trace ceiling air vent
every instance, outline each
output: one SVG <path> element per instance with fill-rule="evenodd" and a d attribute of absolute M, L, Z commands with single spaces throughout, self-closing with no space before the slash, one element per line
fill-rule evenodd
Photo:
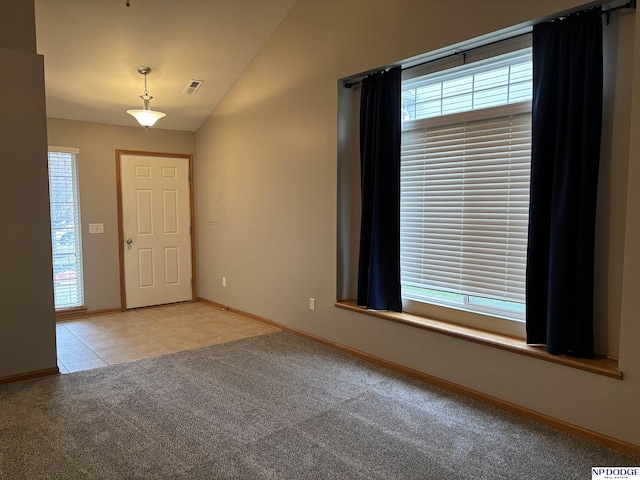
<path fill-rule="evenodd" d="M 190 95 L 190 96 L 195 95 L 201 86 L 204 82 L 203 80 L 195 80 L 191 79 L 188 83 L 184 90 L 183 89 L 183 94 Z"/>

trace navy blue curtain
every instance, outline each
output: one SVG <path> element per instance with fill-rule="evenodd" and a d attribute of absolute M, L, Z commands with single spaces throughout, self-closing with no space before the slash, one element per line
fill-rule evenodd
<path fill-rule="evenodd" d="M 400 160 L 401 112 L 401 69 L 397 67 L 384 72 L 374 73 L 363 80 L 361 94 L 360 123 L 361 198 L 362 202 L 358 278 L 357 304 L 370 309 L 402 311 L 400 283 Z"/>
<path fill-rule="evenodd" d="M 593 285 L 595 218 L 602 116 L 602 23 L 600 7 L 547 23 L 536 25 L 533 30 L 533 121 L 530 205 L 527 262 L 527 342 L 531 344 L 546 344 L 547 352 L 587 358 L 593 357 Z"/>

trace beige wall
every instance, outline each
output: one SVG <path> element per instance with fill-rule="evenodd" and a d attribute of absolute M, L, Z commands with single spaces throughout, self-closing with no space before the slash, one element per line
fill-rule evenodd
<path fill-rule="evenodd" d="M 345 290 L 343 274 L 353 259 L 342 259 L 341 270 L 336 269 L 338 208 L 337 151 L 345 149 L 337 98 L 345 95 L 337 84 L 339 79 L 515 25 L 543 18 L 579 5 L 579 0 L 542 0 L 538 2 L 503 0 L 457 2 L 454 16 L 449 3 L 440 1 L 384 0 L 300 0 L 267 44 L 197 134 L 197 204 L 205 206 L 207 181 L 220 179 L 222 211 L 220 224 L 207 224 L 206 208 L 198 209 L 199 295 L 407 366 L 576 425 L 640 445 L 640 419 L 636 412 L 640 401 L 640 341 L 639 306 L 634 302 L 640 275 L 640 256 L 629 251 L 639 243 L 640 221 L 633 214 L 640 194 L 631 187 L 625 210 L 616 212 L 606 230 L 615 231 L 609 245 L 599 247 L 603 251 L 618 250 L 597 267 L 607 273 L 606 287 L 623 293 L 607 296 L 607 305 L 598 307 L 600 315 L 615 315 L 611 322 L 620 324 L 619 356 L 625 379 L 620 381 L 557 365 L 335 308 L 336 292 Z M 617 178 L 626 171 L 624 139 L 615 154 L 624 158 L 605 174 Z M 625 185 L 613 185 L 614 204 L 625 207 Z M 640 96 L 640 69 L 636 55 L 632 88 Z M 640 178 L 637 162 L 629 161 L 630 178 Z M 634 160 L 640 152 L 640 144 L 632 143 L 629 155 Z M 637 132 L 640 118 L 636 112 L 629 127 Z M 615 120 L 626 131 L 630 123 L 621 116 Z M 308 310 L 309 297 L 316 298 L 316 311 Z M 221 287 L 221 276 L 227 277 L 227 287 Z"/>
<path fill-rule="evenodd" d="M 0 213 L 3 223 L 3 233 L 0 237 L 0 306 L 0 377 L 56 367 L 55 343 L 55 318 L 53 306 L 53 295 L 49 214 L 43 58 L 35 53 L 33 3 L 26 2 L 0 2 L 0 163 L 3 169 L 0 178 Z M 23 35 L 23 28 L 32 35 Z"/>
<path fill-rule="evenodd" d="M 624 259 L 625 221 L 627 206 L 627 175 L 629 164 L 629 142 L 630 138 L 631 98 L 634 59 L 633 48 L 635 29 L 635 15 L 630 12 L 611 16 L 610 26 L 603 28 L 605 49 L 604 60 L 605 92 L 603 106 L 603 128 L 598 191 L 595 252 L 594 313 L 594 332 L 596 352 L 615 357 L 619 356 L 622 289 L 622 275 Z"/>
<path fill-rule="evenodd" d="M 0 28 L 0 48 L 2 48 L 35 54 L 36 50 L 35 19 L 33 0 L 13 1 L 15 0 L 0 0 L 0 16 L 2 28 Z"/>
<path fill-rule="evenodd" d="M 116 184 L 116 167 L 115 152 L 118 149 L 166 153 L 195 154 L 195 134 L 191 132 L 164 130 L 151 127 L 147 133 L 143 127 L 127 127 L 51 118 L 47 120 L 48 140 L 50 146 L 74 147 L 79 148 L 79 167 L 80 201 L 85 297 L 85 306 L 90 310 L 120 308 L 120 294 Z M 104 234 L 88 234 L 88 223 L 104 223 Z"/>

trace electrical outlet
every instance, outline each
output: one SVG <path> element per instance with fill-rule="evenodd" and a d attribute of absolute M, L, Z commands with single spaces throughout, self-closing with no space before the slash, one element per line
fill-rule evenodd
<path fill-rule="evenodd" d="M 226 287 L 227 286 L 226 277 L 222 277 L 222 287 Z"/>
<path fill-rule="evenodd" d="M 315 299 L 313 298 L 309 298 L 309 309 L 313 311 L 315 310 Z"/>

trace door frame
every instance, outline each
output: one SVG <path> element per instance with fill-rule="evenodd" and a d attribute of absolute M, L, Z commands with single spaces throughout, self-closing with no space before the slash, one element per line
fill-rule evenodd
<path fill-rule="evenodd" d="M 126 311 L 126 292 L 125 277 L 124 244 L 123 209 L 122 191 L 121 160 L 122 155 L 127 155 L 176 158 L 183 158 L 188 160 L 188 172 L 190 216 L 191 271 L 191 301 L 196 301 L 196 246 L 195 223 L 195 212 L 193 162 L 193 155 L 189 154 L 182 154 L 127 150 L 115 149 L 116 169 L 117 204 L 118 224 L 119 260 L 121 311 Z"/>

